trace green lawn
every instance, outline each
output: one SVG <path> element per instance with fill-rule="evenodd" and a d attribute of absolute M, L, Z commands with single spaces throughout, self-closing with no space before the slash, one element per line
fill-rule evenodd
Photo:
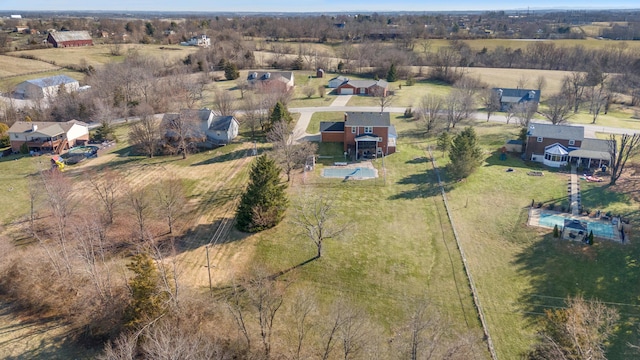
<path fill-rule="evenodd" d="M 344 112 L 315 112 L 312 116 L 308 126 L 306 132 L 310 134 L 315 134 L 320 131 L 319 126 L 320 122 L 325 121 L 341 121 L 344 117 Z"/>
<path fill-rule="evenodd" d="M 345 182 L 339 179 L 324 179 L 319 176 L 325 166 L 342 159 L 342 147 L 335 144 L 322 144 L 319 151 L 322 156 L 313 173 L 308 175 L 303 185 L 297 185 L 290 189 L 291 201 L 298 201 L 310 194 L 325 194 L 333 200 L 341 220 L 351 225 L 343 238 L 326 241 L 324 258 L 308 263 L 292 273 L 296 280 L 319 291 L 322 300 L 328 302 L 336 298 L 345 297 L 366 309 L 378 324 L 390 331 L 405 315 L 406 303 L 412 299 L 426 298 L 450 319 L 451 328 L 470 329 L 478 335 L 479 327 L 451 230 L 446 224 L 446 217 L 433 172 L 424 152 L 424 141 L 419 142 L 407 137 L 399 142 L 399 152 L 385 158 L 386 175 L 374 180 Z M 286 221 L 275 228 L 256 235 L 258 241 L 256 258 L 253 262 L 265 264 L 275 271 L 289 268 L 310 258 L 315 253 L 311 242 L 298 234 L 291 224 Z M 401 133 L 414 128 L 415 124 L 401 120 L 394 120 Z M 373 162 L 382 175 L 382 159 Z M 480 344 L 477 353 L 488 356 Z"/>
<path fill-rule="evenodd" d="M 389 89 L 394 92 L 393 98 L 388 106 L 395 107 L 415 107 L 419 106 L 421 100 L 424 96 L 429 95 L 446 96 L 450 91 L 451 87 L 449 86 L 436 83 L 426 82 L 418 82 L 412 86 L 406 86 L 404 81 L 399 81 L 390 84 Z M 376 97 L 368 96 L 352 96 L 348 104 L 350 106 L 380 106 L 379 101 Z"/>
<path fill-rule="evenodd" d="M 630 305 L 615 305 L 623 315 L 619 333 L 609 354 L 611 359 L 624 359 L 632 356 L 626 342 L 638 342 L 637 329 L 630 325 L 640 316 L 640 302 L 637 296 L 640 290 L 636 260 L 640 252 L 640 245 L 623 245 L 597 242 L 593 247 L 559 241 L 552 238 L 549 231 L 526 227 L 527 212 L 526 208 L 532 201 L 565 203 L 567 174 L 544 170 L 544 177 L 526 176 L 527 168 L 518 157 L 510 157 L 505 161 L 500 161 L 497 153 L 492 153 L 481 168 L 464 182 L 452 184 L 448 195 L 456 227 L 466 252 L 469 265 L 475 280 L 499 357 L 507 359 L 519 358 L 521 353 L 527 350 L 535 339 L 536 323 L 544 309 L 562 305 L 563 298 L 569 295 L 583 294 L 587 298 L 597 298 L 603 301 Z M 637 204 L 631 204 L 627 196 L 611 193 L 603 183 L 582 185 L 584 205 L 628 213 L 638 220 Z M 514 130 L 505 131 L 505 126 L 490 124 L 478 124 L 477 129 L 488 151 L 495 151 L 503 141 L 515 134 Z M 516 172 L 505 172 L 508 167 L 514 168 Z"/>

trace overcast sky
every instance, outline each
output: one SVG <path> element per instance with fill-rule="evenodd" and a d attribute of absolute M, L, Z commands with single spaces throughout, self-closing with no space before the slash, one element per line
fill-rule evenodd
<path fill-rule="evenodd" d="M 529 7 L 533 9 L 554 9 L 558 8 L 567 9 L 601 9 L 640 8 L 640 2 L 636 0 L 619 0 L 592 2 L 581 0 L 536 0 L 529 3 L 510 0 L 459 0 L 453 1 L 431 0 L 288 0 L 181 0 L 105 0 L 101 1 L 73 0 L 26 0 L 22 1 L 8 0 L 0 0 L 0 10 L 97 10 L 156 11 L 200 11 L 213 12 L 220 11 L 265 12 L 324 12 L 353 11 L 357 10 L 366 11 L 431 11 L 454 10 L 504 10 L 525 9 Z"/>

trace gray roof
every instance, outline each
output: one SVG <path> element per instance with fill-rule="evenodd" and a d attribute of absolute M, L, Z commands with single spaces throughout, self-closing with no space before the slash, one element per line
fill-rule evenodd
<path fill-rule="evenodd" d="M 211 126 L 210 125 L 209 130 L 216 131 L 227 131 L 230 127 L 231 123 L 235 120 L 233 116 L 215 116 L 213 119 Z"/>
<path fill-rule="evenodd" d="M 395 126 L 391 125 L 389 128 L 389 132 L 388 133 L 389 137 L 396 138 L 396 140 L 398 136 L 397 133 Z"/>
<path fill-rule="evenodd" d="M 584 127 L 580 126 L 575 126 L 557 125 L 538 123 L 531 123 L 531 124 L 527 133 L 528 136 L 567 140 L 573 140 L 580 141 L 584 140 Z"/>
<path fill-rule="evenodd" d="M 28 80 L 24 81 L 26 82 L 35 85 L 41 88 L 44 88 L 54 86 L 58 86 L 62 84 L 77 83 L 78 81 L 66 75 L 56 75 L 51 77 Z"/>
<path fill-rule="evenodd" d="M 347 77 L 340 75 L 335 77 L 331 79 L 330 80 L 330 81 L 335 80 L 344 81 L 348 81 L 349 79 Z"/>
<path fill-rule="evenodd" d="M 293 72 L 289 71 L 249 71 L 247 79 L 253 81 L 258 80 L 262 80 L 262 81 L 271 79 L 271 80 L 280 78 L 284 78 L 287 82 L 294 77 Z"/>
<path fill-rule="evenodd" d="M 367 126 L 386 127 L 390 127 L 390 113 L 368 112 L 346 112 L 346 125 L 353 126 Z"/>
<path fill-rule="evenodd" d="M 320 122 L 320 132 L 344 132 L 344 122 L 342 121 L 339 121 L 335 122 Z"/>
<path fill-rule="evenodd" d="M 572 157 L 576 157 L 593 159 L 604 160 L 610 161 L 611 159 L 610 152 L 609 154 L 608 140 L 587 138 L 582 141 L 581 148 L 570 152 L 569 155 Z"/>
<path fill-rule="evenodd" d="M 344 85 L 348 85 L 352 86 L 356 88 L 368 88 L 372 86 L 377 85 L 383 88 L 387 88 L 388 87 L 388 83 L 384 80 L 349 80 L 345 83 L 341 84 L 341 86 Z"/>
<path fill-rule="evenodd" d="M 51 136 L 57 135 L 61 133 L 66 132 L 75 124 L 86 127 L 89 126 L 85 123 L 77 120 L 73 120 L 66 122 L 33 122 L 19 121 L 13 124 L 9 130 L 10 133 L 25 133 L 32 132 L 33 125 L 37 126 L 37 130 L 34 132 L 46 135 Z"/>
<path fill-rule="evenodd" d="M 81 40 L 92 40 L 91 36 L 88 31 L 61 31 L 57 32 L 53 32 L 49 34 L 54 38 L 56 42 L 74 41 Z"/>
<path fill-rule="evenodd" d="M 540 102 L 540 91 L 532 89 L 521 89 L 499 88 L 494 88 L 493 90 L 501 94 L 501 102 L 516 103 L 523 101 L 533 101 Z"/>

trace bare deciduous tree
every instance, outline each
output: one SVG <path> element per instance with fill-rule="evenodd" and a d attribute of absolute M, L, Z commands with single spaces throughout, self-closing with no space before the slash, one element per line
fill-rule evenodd
<path fill-rule="evenodd" d="M 528 128 L 530 123 L 537 111 L 538 104 L 534 101 L 526 101 L 518 104 L 513 107 L 513 112 L 517 118 L 519 122 L 520 126 Z"/>
<path fill-rule="evenodd" d="M 447 121 L 447 129 L 454 128 L 459 123 L 467 119 L 471 112 L 471 109 L 473 105 L 473 100 L 462 91 L 455 89 L 446 97 L 444 109 Z"/>
<path fill-rule="evenodd" d="M 150 215 L 151 209 L 151 199 L 149 195 L 149 188 L 135 189 L 131 187 L 125 192 L 129 202 L 129 206 L 132 211 L 137 223 L 138 236 L 141 243 L 144 242 L 147 237 L 147 221 Z"/>
<path fill-rule="evenodd" d="M 347 228 L 347 224 L 342 224 L 337 221 L 337 216 L 335 206 L 330 198 L 322 196 L 304 196 L 304 201 L 296 205 L 294 209 L 294 215 L 291 221 L 297 227 L 300 234 L 306 237 L 313 242 L 317 250 L 315 258 L 319 259 L 322 255 L 324 240 L 337 238 L 344 233 Z"/>
<path fill-rule="evenodd" d="M 571 116 L 572 106 L 571 101 L 567 97 L 562 94 L 556 94 L 549 98 L 546 103 L 547 107 L 546 108 L 542 108 L 539 112 L 553 124 L 556 125 L 560 124 L 564 122 Z"/>
<path fill-rule="evenodd" d="M 295 324 L 295 332 L 294 336 L 296 345 L 293 349 L 293 359 L 298 360 L 308 357 L 304 355 L 303 346 L 308 336 L 312 333 L 315 328 L 314 324 L 311 322 L 311 318 L 317 311 L 317 304 L 313 294 L 305 290 L 300 290 L 295 294 L 293 302 L 288 310 L 292 318 L 291 322 Z"/>
<path fill-rule="evenodd" d="M 173 147 L 175 152 L 182 154 L 182 158 L 186 159 L 189 153 L 195 148 L 197 143 L 204 141 L 205 137 L 201 129 L 198 111 L 186 110 L 176 114 L 165 114 L 162 125 L 162 130 L 165 134 L 165 138 L 169 140 Z"/>
<path fill-rule="evenodd" d="M 482 98 L 482 103 L 487 113 L 487 123 L 490 119 L 491 115 L 495 112 L 500 110 L 500 96 L 497 92 L 492 89 L 487 89 L 482 92 L 481 100 Z"/>
<path fill-rule="evenodd" d="M 163 180 L 155 187 L 155 192 L 156 196 L 155 198 L 159 212 L 166 218 L 169 230 L 169 234 L 173 234 L 173 226 L 176 219 L 183 211 L 186 200 L 185 195 L 184 188 L 180 179 L 176 177 L 171 177 L 171 178 Z"/>
<path fill-rule="evenodd" d="M 306 142 L 294 143 L 292 138 L 290 125 L 283 121 L 280 121 L 273 124 L 271 131 L 267 134 L 267 138 L 273 145 L 274 157 L 277 161 L 287 176 L 287 181 L 291 181 L 291 175 L 294 170 L 303 166 L 309 156 L 313 156 L 317 150 L 317 145 L 310 142 Z"/>
<path fill-rule="evenodd" d="M 73 183 L 59 171 L 52 169 L 52 170 L 41 172 L 44 186 L 47 196 L 47 202 L 51 208 L 57 235 L 57 242 L 63 258 L 65 267 L 70 275 L 71 272 L 71 261 L 68 246 L 69 241 L 67 237 L 68 222 L 77 204 L 77 198 L 74 198 Z"/>
<path fill-rule="evenodd" d="M 423 122 L 427 133 L 430 133 L 436 129 L 440 124 L 443 120 L 443 115 L 441 111 L 443 107 L 444 101 L 442 97 L 434 95 L 425 95 L 421 100 L 420 105 L 417 110 L 418 116 L 421 122 Z"/>
<path fill-rule="evenodd" d="M 528 354 L 528 359 L 583 359 L 606 360 L 606 347 L 609 339 L 614 336 L 619 315 L 616 310 L 608 307 L 598 300 L 586 300 L 579 296 L 566 299 L 567 308 L 546 311 L 545 328 L 540 332 L 541 342 L 535 346 L 534 350 Z"/>
<path fill-rule="evenodd" d="M 611 134 L 608 141 L 609 153 L 611 160 L 610 164 L 611 176 L 610 185 L 614 185 L 621 175 L 625 168 L 627 160 L 637 154 L 640 149 L 640 134 L 622 134 L 619 141 L 619 147 L 617 144 L 618 142 L 615 135 Z"/>
<path fill-rule="evenodd" d="M 390 95 L 383 90 L 383 89 L 376 87 L 372 94 L 376 99 L 377 104 L 380 106 L 380 112 L 383 113 L 385 108 L 389 107 L 394 100 L 394 95 Z"/>
<path fill-rule="evenodd" d="M 235 107 L 235 99 L 232 93 L 228 91 L 221 89 L 217 88 L 214 93 L 214 109 L 218 115 L 223 116 L 233 116 L 236 110 Z"/>
<path fill-rule="evenodd" d="M 147 157 L 153 157 L 156 153 L 161 136 L 159 122 L 153 114 L 150 106 L 141 105 L 139 108 L 140 110 L 140 120 L 131 125 L 129 133 L 129 140 L 134 146 L 138 146 Z"/>
<path fill-rule="evenodd" d="M 115 210 L 118 203 L 118 197 L 122 183 L 123 178 L 117 171 L 106 168 L 100 171 L 100 174 L 93 172 L 88 173 L 87 176 L 91 189 L 98 199 L 103 209 L 103 219 L 106 224 L 112 224 L 113 222 Z"/>

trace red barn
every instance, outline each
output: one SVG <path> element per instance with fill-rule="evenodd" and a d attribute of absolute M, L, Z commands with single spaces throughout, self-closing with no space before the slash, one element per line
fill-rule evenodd
<path fill-rule="evenodd" d="M 68 47 L 89 46 L 93 45 L 92 39 L 88 31 L 62 31 L 60 32 L 51 32 L 48 34 L 47 41 L 57 48 L 62 47 Z"/>

